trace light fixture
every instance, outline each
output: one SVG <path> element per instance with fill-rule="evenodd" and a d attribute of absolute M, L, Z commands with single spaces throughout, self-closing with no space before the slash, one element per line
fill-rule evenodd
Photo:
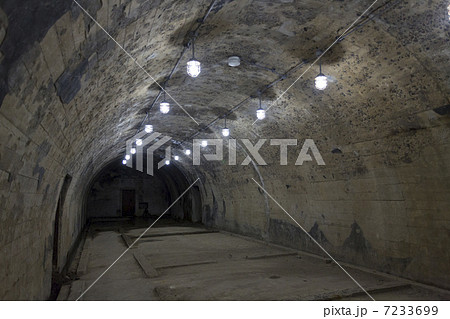
<path fill-rule="evenodd" d="M 265 110 L 260 107 L 257 111 L 256 113 L 257 115 L 257 119 L 259 120 L 263 120 L 265 117 Z"/>
<path fill-rule="evenodd" d="M 145 125 L 145 131 L 146 133 L 150 133 L 153 132 L 153 125 L 149 124 Z"/>
<path fill-rule="evenodd" d="M 222 129 L 222 134 L 224 137 L 228 137 L 230 133 L 229 129 L 225 127 L 225 128 Z"/>
<path fill-rule="evenodd" d="M 225 118 L 225 125 L 223 129 L 222 130 L 222 134 L 224 137 L 228 137 L 230 133 L 230 131 L 227 127 L 226 122 L 226 116 Z"/>
<path fill-rule="evenodd" d="M 174 158 L 177 162 L 179 160 L 179 156 L 174 156 Z"/>
<path fill-rule="evenodd" d="M 136 145 L 138 146 L 142 145 L 142 139 L 138 139 L 140 138 L 136 139 Z"/>
<path fill-rule="evenodd" d="M 130 149 L 130 153 L 132 154 L 136 154 L 136 147 L 135 149 L 134 147 Z"/>
<path fill-rule="evenodd" d="M 126 161 L 130 160 L 131 156 L 128 154 L 125 155 L 125 160 L 128 160 Z"/>
<path fill-rule="evenodd" d="M 127 164 L 127 160 L 123 159 L 122 162 L 123 165 L 126 165 Z"/>
<path fill-rule="evenodd" d="M 195 58 L 194 39 L 193 37 L 191 41 L 192 51 L 192 59 L 187 62 L 187 71 L 188 75 L 194 78 L 198 76 L 200 74 L 201 70 L 201 63 L 197 60 Z"/>
<path fill-rule="evenodd" d="M 161 113 L 166 114 L 170 111 L 170 104 L 168 102 L 164 101 L 160 103 L 160 109 Z"/>
<path fill-rule="evenodd" d="M 162 87 L 163 93 L 163 100 L 160 104 L 160 112 L 164 114 L 167 114 L 170 110 L 170 104 L 166 101 L 165 97 L 166 99 L 165 92 L 166 94 L 165 86 L 165 84 L 163 88 Z"/>
<path fill-rule="evenodd" d="M 327 86 L 327 78 L 322 72 L 321 67 L 321 63 L 319 60 L 319 63 L 320 73 L 316 76 L 315 81 L 315 88 L 319 90 L 324 90 Z"/>
<path fill-rule="evenodd" d="M 190 155 L 191 154 L 191 150 L 190 149 L 186 149 L 185 152 L 186 155 Z"/>
<path fill-rule="evenodd" d="M 170 160 L 166 160 L 165 163 L 165 165 L 169 165 L 170 164 Z"/>
<path fill-rule="evenodd" d="M 228 59 L 228 65 L 231 67 L 236 67 L 240 65 L 240 58 L 237 56 L 230 56 Z"/>
<path fill-rule="evenodd" d="M 256 112 L 257 118 L 259 120 L 263 120 L 265 117 L 265 111 L 262 107 L 261 96 L 260 92 L 258 92 L 259 98 L 259 107 Z"/>
<path fill-rule="evenodd" d="M 202 148 L 203 147 L 206 147 L 208 144 L 209 143 L 205 140 L 204 139 L 201 143 Z"/>

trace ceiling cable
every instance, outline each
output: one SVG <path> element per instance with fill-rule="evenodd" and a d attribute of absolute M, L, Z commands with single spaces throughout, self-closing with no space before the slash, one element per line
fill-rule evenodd
<path fill-rule="evenodd" d="M 388 0 L 387 2 L 374 9 L 366 15 L 365 19 L 351 28 L 347 33 L 340 37 L 339 42 L 343 41 L 348 36 L 352 33 L 360 29 L 369 22 L 378 17 L 388 10 L 392 8 L 403 0 Z M 272 72 L 280 76 L 277 79 L 266 85 L 262 89 L 258 89 L 255 93 L 261 94 L 268 90 L 279 82 L 284 80 L 293 72 L 307 63 L 307 60 L 303 60 L 292 68 L 283 74 L 278 73 L 274 68 L 270 68 L 259 64 L 242 59 L 243 62 L 264 70 Z M 192 139 L 212 126 L 219 120 L 226 118 L 243 106 L 255 96 L 251 95 L 246 98 L 231 108 L 225 113 L 222 115 L 218 116 L 206 125 L 199 129 L 195 133 L 179 142 L 175 143 L 180 146 L 187 141 Z M 178 66 L 186 50 L 189 49 L 193 42 L 198 36 L 198 31 L 212 10 L 217 0 L 215 0 L 210 5 L 204 17 L 197 20 L 198 24 L 195 30 L 191 32 L 192 36 L 188 43 L 184 47 L 177 62 L 166 80 L 166 83 L 170 79 Z M 139 130 L 147 119 L 150 111 L 162 93 L 162 89 L 160 91 L 148 110 L 145 118 L 137 130 Z M 383 9 L 376 14 L 373 14 L 381 9 Z"/>
<path fill-rule="evenodd" d="M 193 35 L 188 43 L 184 45 L 179 57 L 177 61 L 169 74 L 166 78 L 164 83 L 166 84 L 172 77 L 179 65 L 185 53 L 190 47 L 191 43 L 194 38 L 198 37 L 198 32 L 200 28 L 204 23 L 207 18 L 211 12 L 217 1 L 218 0 L 214 0 L 210 5 L 205 15 L 197 20 L 198 25 L 192 33 Z M 150 112 L 160 97 L 163 91 L 164 90 L 160 89 L 157 95 L 151 104 L 148 108 L 145 117 L 137 129 L 136 135 L 140 131 L 145 122 L 148 120 Z"/>
<path fill-rule="evenodd" d="M 339 42 L 343 41 L 347 36 L 363 27 L 366 24 L 387 11 L 387 10 L 392 8 L 403 0 L 393 1 L 395 0 L 388 0 L 387 2 L 374 9 L 366 15 L 366 18 L 359 23 L 352 27 L 347 33 L 340 37 Z M 253 97 L 251 96 L 248 97 L 229 110 L 223 115 L 217 117 L 208 124 L 200 129 L 195 133 L 188 138 L 184 139 L 180 144 L 185 142 L 188 140 L 193 138 L 213 125 L 218 121 L 223 118 L 228 116 L 235 111 L 244 105 L 249 100 Z M 262 90 L 258 90 L 257 93 L 262 93 L 286 78 L 291 73 L 308 62 L 307 60 L 303 60 L 293 68 L 282 75 L 277 79 L 264 87 Z M 241 58 L 242 61 L 259 68 L 279 74 L 275 70 L 258 64 L 255 62 L 246 61 Z M 375 15 L 374 13 L 381 9 L 383 9 Z"/>

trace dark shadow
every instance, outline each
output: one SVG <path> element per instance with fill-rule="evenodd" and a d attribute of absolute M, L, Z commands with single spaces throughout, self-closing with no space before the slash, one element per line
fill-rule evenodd
<path fill-rule="evenodd" d="M 117 220 L 125 218 L 131 218 L 135 220 L 143 219 L 156 218 L 166 211 L 169 206 L 189 187 L 193 180 L 187 176 L 180 164 L 173 160 L 170 165 L 165 165 L 158 170 L 157 163 L 163 159 L 155 152 L 153 172 L 153 176 L 146 173 L 146 156 L 143 157 L 143 173 L 135 169 L 135 155 L 133 159 L 133 169 L 122 164 L 120 159 L 105 166 L 92 180 L 86 198 L 87 216 L 89 220 Z M 179 221 L 183 220 L 196 223 L 201 222 L 201 198 L 200 189 L 194 187 L 177 201 L 164 216 Z"/>
<path fill-rule="evenodd" d="M 70 185 L 72 178 L 69 174 L 64 179 L 63 184 L 61 189 L 56 209 L 54 224 L 53 243 L 52 266 L 52 280 L 51 289 L 50 300 L 56 300 L 57 297 L 62 284 L 62 278 L 61 273 L 58 267 L 60 237 L 61 222 L 63 211 L 64 204 L 68 189 Z"/>

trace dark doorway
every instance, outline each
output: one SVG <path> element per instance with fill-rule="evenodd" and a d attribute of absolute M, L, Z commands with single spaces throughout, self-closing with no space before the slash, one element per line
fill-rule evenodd
<path fill-rule="evenodd" d="M 192 210 L 191 221 L 194 222 L 201 222 L 202 218 L 201 195 L 199 187 L 195 184 L 192 189 L 192 199 L 193 197 L 192 204 Z"/>
<path fill-rule="evenodd" d="M 122 190 L 122 215 L 125 216 L 134 216 L 135 214 L 136 201 L 135 200 L 135 190 Z"/>
<path fill-rule="evenodd" d="M 50 300 L 54 300 L 58 294 L 61 287 L 61 277 L 60 270 L 58 266 L 59 254 L 60 233 L 62 214 L 63 216 L 63 209 L 66 196 L 69 187 L 72 179 L 71 175 L 67 175 L 64 179 L 63 184 L 61 188 L 56 209 L 54 224 L 53 242 L 52 265 L 52 280 Z"/>

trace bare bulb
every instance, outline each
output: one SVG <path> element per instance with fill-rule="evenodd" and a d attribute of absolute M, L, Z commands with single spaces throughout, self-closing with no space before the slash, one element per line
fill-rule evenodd
<path fill-rule="evenodd" d="M 259 108 L 256 113 L 258 121 L 259 120 L 263 120 L 265 117 L 265 110 L 261 108 Z"/>
<path fill-rule="evenodd" d="M 194 78 L 198 76 L 200 74 L 201 70 L 201 63 L 197 60 L 193 59 L 187 62 L 187 71 L 188 75 Z"/>
<path fill-rule="evenodd" d="M 324 74 L 320 73 L 315 79 L 315 85 L 316 89 L 321 90 L 325 90 L 325 89 L 327 86 L 327 78 Z"/>
<path fill-rule="evenodd" d="M 160 103 L 160 112 L 164 114 L 167 114 L 170 110 L 170 104 L 168 102 L 164 101 Z"/>
<path fill-rule="evenodd" d="M 148 124 L 146 125 L 145 126 L 145 131 L 146 133 L 150 133 L 153 132 L 153 125 Z"/>
<path fill-rule="evenodd" d="M 230 133 L 230 130 L 229 129 L 225 127 L 225 128 L 222 129 L 222 134 L 224 137 L 228 137 Z"/>

